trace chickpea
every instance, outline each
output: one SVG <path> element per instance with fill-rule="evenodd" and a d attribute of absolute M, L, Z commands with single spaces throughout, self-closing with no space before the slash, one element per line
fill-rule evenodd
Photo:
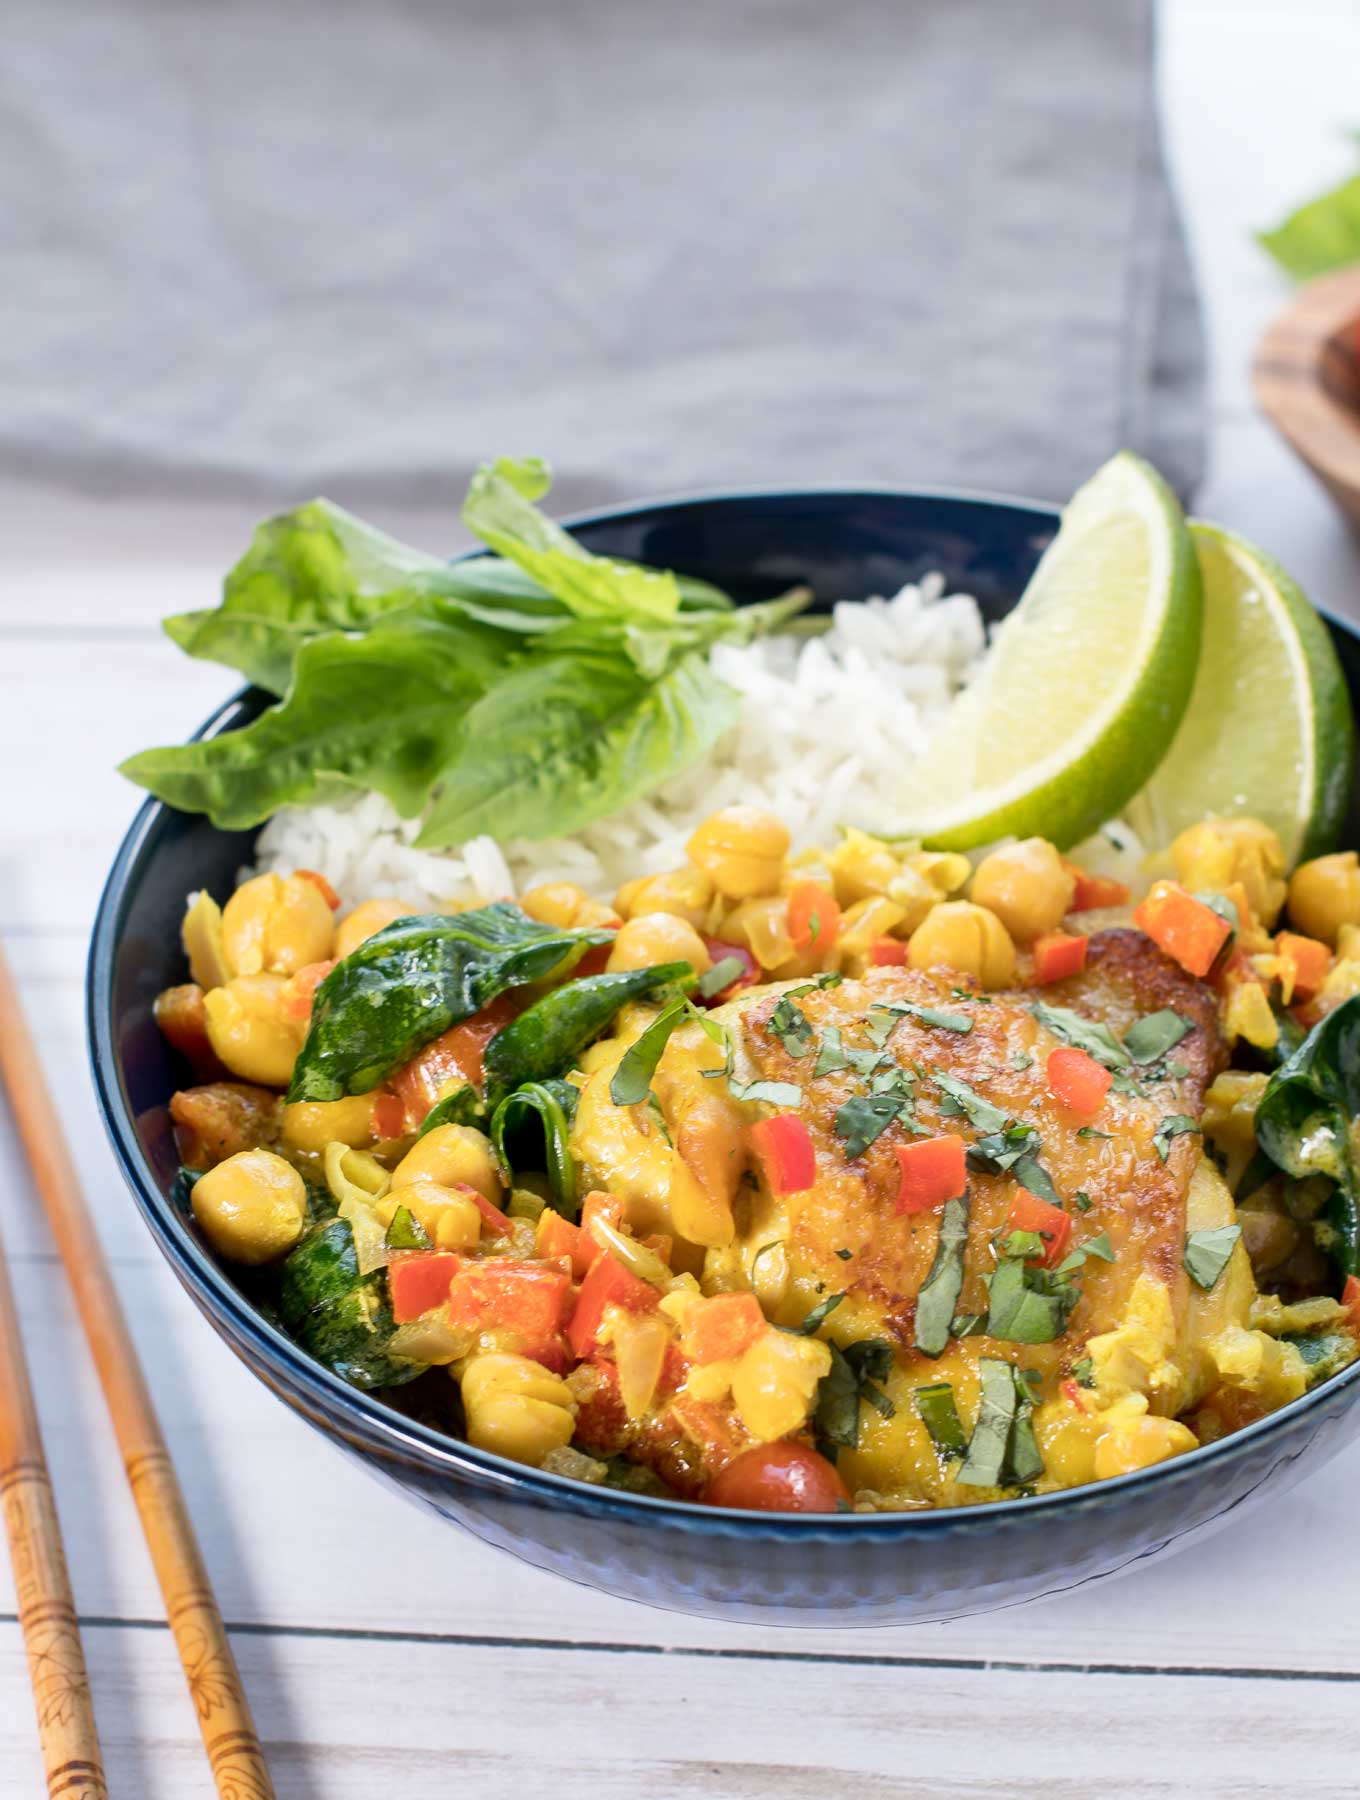
<path fill-rule="evenodd" d="M 985 988 L 1000 988 L 1014 980 L 1016 961 L 1012 940 L 998 917 L 986 908 L 971 901 L 948 901 L 934 907 L 912 935 L 908 947 L 908 964 L 918 970 L 941 967 L 977 978 Z"/>
<path fill-rule="evenodd" d="M 409 1183 L 416 1177 L 426 1177 L 447 1188 L 472 1187 L 490 1201 L 496 1202 L 502 1186 L 498 1166 L 490 1140 L 473 1126 L 451 1124 L 436 1127 L 421 1137 L 393 1171 L 392 1184 L 394 1189 Z"/>
<path fill-rule="evenodd" d="M 633 970 L 674 961 L 688 961 L 697 974 L 703 974 L 711 965 L 712 960 L 704 943 L 693 926 L 683 918 L 669 912 L 637 915 L 621 926 L 615 937 L 606 966 L 609 972 Z"/>
<path fill-rule="evenodd" d="M 273 972 L 239 976 L 206 994 L 204 1004 L 209 1042 L 218 1059 L 235 1075 L 246 1081 L 278 1088 L 286 1087 L 305 1034 L 305 1023 L 290 1016 L 283 1003 L 284 977 Z"/>
<path fill-rule="evenodd" d="M 329 959 L 334 933 L 333 913 L 317 885 L 296 875 L 285 878 L 273 873 L 257 876 L 243 883 L 227 902 L 222 914 L 222 947 L 227 966 L 234 976 L 254 975 L 266 970 L 289 975 L 306 965 Z"/>
<path fill-rule="evenodd" d="M 1265 926 L 1273 926 L 1283 904 L 1286 892 L 1284 853 L 1276 832 L 1256 818 L 1243 818 L 1205 820 L 1182 831 L 1171 844 L 1171 854 L 1179 881 L 1191 891 L 1223 892 L 1235 883 L 1241 884 L 1254 917 Z"/>
<path fill-rule="evenodd" d="M 329 1143 L 337 1141 L 353 1148 L 363 1147 L 374 1141 L 372 1118 L 373 1094 L 364 1094 L 326 1103 L 297 1102 L 283 1107 L 281 1117 L 281 1138 L 285 1145 L 298 1152 L 321 1154 Z"/>
<path fill-rule="evenodd" d="M 1178 1421 L 1151 1415 L 1145 1415 L 1102 1434 L 1096 1443 L 1094 1457 L 1094 1475 L 1099 1481 L 1135 1471 L 1174 1457 L 1197 1447 L 1198 1441 L 1190 1429 Z"/>
<path fill-rule="evenodd" d="M 378 897 L 361 902 L 335 927 L 334 954 L 337 959 L 348 957 L 362 943 L 400 918 L 411 916 L 411 907 L 400 900 L 390 897 Z"/>
<path fill-rule="evenodd" d="M 482 1217 L 474 1201 L 466 1194 L 438 1183 L 427 1176 L 418 1175 L 392 1187 L 374 1208 L 383 1226 L 389 1227 L 399 1208 L 405 1207 L 425 1231 L 437 1248 L 443 1250 L 471 1249 L 477 1245 L 480 1236 Z"/>
<path fill-rule="evenodd" d="M 790 845 L 790 834 L 780 820 L 772 814 L 750 806 L 731 806 L 714 813 L 695 830 L 686 847 L 691 861 L 709 876 L 718 890 L 730 899 L 739 900 L 777 893 L 783 872 L 783 862 Z"/>
<path fill-rule="evenodd" d="M 703 870 L 692 865 L 682 869 L 633 880 L 624 885 L 615 896 L 615 910 L 626 919 L 645 914 L 660 913 L 672 914 L 685 920 L 698 931 L 707 921 L 713 898 L 713 882 Z"/>
<path fill-rule="evenodd" d="M 216 1252 L 232 1261 L 254 1267 L 276 1260 L 293 1248 L 301 1236 L 307 1210 L 305 1185 L 299 1172 L 280 1156 L 261 1148 L 237 1153 L 199 1178 L 191 1192 L 192 1215 Z"/>
<path fill-rule="evenodd" d="M 1288 883 L 1288 908 L 1291 921 L 1300 932 L 1335 947 L 1342 927 L 1360 924 L 1360 858 L 1354 850 L 1323 856 L 1301 864 Z"/>
<path fill-rule="evenodd" d="M 576 884 L 564 881 L 541 884 L 527 891 L 518 902 L 523 911 L 539 922 L 561 929 L 575 929 L 617 923 L 618 915 L 610 906 L 592 899 Z"/>
<path fill-rule="evenodd" d="M 1058 926 L 1070 906 L 1075 892 L 1075 881 L 1052 844 L 1035 836 L 998 850 L 983 859 L 973 877 L 970 893 L 972 900 L 996 914 L 1014 941 L 1025 944 Z"/>

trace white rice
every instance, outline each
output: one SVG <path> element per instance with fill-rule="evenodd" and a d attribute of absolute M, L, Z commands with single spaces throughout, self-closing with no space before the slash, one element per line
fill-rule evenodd
<path fill-rule="evenodd" d="M 721 805 L 756 804 L 775 812 L 792 831 L 795 848 L 833 843 L 843 822 L 890 823 L 909 792 L 911 769 L 982 654 L 986 635 L 977 602 L 964 594 L 945 596 L 942 576 L 930 575 L 891 598 L 836 604 L 831 629 L 819 638 L 769 637 L 746 647 L 716 646 L 712 669 L 743 696 L 739 722 L 700 762 L 620 812 L 569 838 L 535 841 L 479 837 L 446 852 L 415 849 L 420 820 L 402 820 L 383 797 L 369 792 L 339 805 L 282 809 L 265 827 L 256 846 L 260 870 L 314 869 L 326 876 L 347 905 L 383 893 L 428 905 L 478 903 L 512 896 L 546 880 L 571 880 L 592 894 L 607 898 L 628 878 L 681 865 L 686 840 L 700 821 Z"/>

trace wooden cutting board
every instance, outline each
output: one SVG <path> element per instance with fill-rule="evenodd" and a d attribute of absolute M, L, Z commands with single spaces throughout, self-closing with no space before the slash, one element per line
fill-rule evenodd
<path fill-rule="evenodd" d="M 1360 530 L 1360 268 L 1359 264 L 1306 283 L 1271 323 L 1258 344 L 1253 366 L 1253 385 L 1258 404 L 1289 445 L 1323 483 L 1355 529 Z"/>

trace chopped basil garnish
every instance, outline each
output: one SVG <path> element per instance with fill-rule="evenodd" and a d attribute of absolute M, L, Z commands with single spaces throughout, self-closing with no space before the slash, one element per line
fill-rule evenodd
<path fill-rule="evenodd" d="M 838 1258 L 844 1261 L 848 1261 L 852 1258 L 853 1252 L 847 1248 L 838 1248 L 835 1253 Z"/>
<path fill-rule="evenodd" d="M 876 1050 L 882 1050 L 887 1040 L 900 1021 L 901 1014 L 883 1007 L 873 1006 L 863 1022 L 865 1033 Z"/>
<path fill-rule="evenodd" d="M 1012 1064 L 1015 1070 L 1022 1072 L 1032 1067 L 1035 1062 L 1035 1058 L 1027 1052 L 1020 1051 L 1013 1054 L 1012 1059 Z"/>
<path fill-rule="evenodd" d="M 614 1105 L 622 1107 L 640 1104 L 649 1092 L 651 1080 L 670 1035 L 686 1015 L 689 1003 L 683 998 L 677 998 L 669 1003 L 644 1030 L 623 1054 L 611 1080 L 610 1095 Z"/>
<path fill-rule="evenodd" d="M 1170 1009 L 1163 1009 L 1138 1020 L 1124 1035 L 1124 1045 L 1129 1055 L 1138 1065 L 1155 1062 L 1178 1044 L 1194 1027 L 1194 1021 Z"/>
<path fill-rule="evenodd" d="M 401 1250 L 428 1250 L 433 1248 L 432 1241 L 423 1227 L 405 1206 L 398 1206 L 386 1231 L 384 1242 L 386 1248 Z"/>
<path fill-rule="evenodd" d="M 1010 1363 L 999 1359 L 983 1356 L 978 1363 L 981 1385 L 981 1397 L 977 1418 L 964 1463 L 956 1477 L 957 1484 L 985 1487 L 1000 1485 L 1017 1404 L 1017 1393 Z"/>
<path fill-rule="evenodd" d="M 965 1083 L 937 1067 L 931 1070 L 932 1079 L 947 1098 L 941 1109 L 945 1114 L 966 1116 L 977 1131 L 989 1134 L 1003 1132 L 1010 1122 L 1004 1112 L 984 1099 Z"/>
<path fill-rule="evenodd" d="M 1190 1074 L 1190 1066 L 1178 1060 L 1169 1060 L 1161 1066 L 1160 1073 L 1168 1079 L 1181 1079 Z"/>
<path fill-rule="evenodd" d="M 1086 1125 L 1078 1128 L 1076 1135 L 1079 1140 L 1108 1140 L 1112 1139 L 1112 1134 L 1100 1130 L 1090 1125 Z"/>
<path fill-rule="evenodd" d="M 952 1386 L 947 1380 L 916 1387 L 912 1396 L 915 1407 L 937 1451 L 947 1457 L 964 1453 L 967 1441 L 957 1409 Z"/>
<path fill-rule="evenodd" d="M 1107 1232 L 1103 1230 L 1075 1247 L 1058 1266 L 1056 1272 L 1060 1276 L 1078 1270 L 1088 1258 L 1094 1257 L 1108 1263 L 1115 1262 L 1115 1253 Z"/>
<path fill-rule="evenodd" d="M 909 1002 L 894 1002 L 890 1004 L 876 1004 L 872 1011 L 883 1011 L 911 1017 L 924 1024 L 962 1034 L 972 1032 L 974 1022 L 971 1016 L 943 1010 Z"/>
<path fill-rule="evenodd" d="M 1071 1372 L 1072 1376 L 1080 1386 L 1090 1389 L 1095 1387 L 1095 1376 L 1093 1362 L 1090 1357 L 1086 1356 L 1073 1365 Z"/>
<path fill-rule="evenodd" d="M 1060 1198 L 1050 1178 L 1032 1152 L 1026 1152 L 1013 1165 L 1012 1173 L 1019 1184 L 1038 1197 L 1055 1206 L 1061 1204 Z"/>
<path fill-rule="evenodd" d="M 828 1296 L 810 1311 L 798 1326 L 791 1328 L 794 1335 L 813 1335 L 833 1310 L 847 1297 L 843 1291 Z"/>
<path fill-rule="evenodd" d="M 857 1096 L 846 1102 L 837 1110 L 834 1122 L 835 1131 L 845 1142 L 845 1154 L 852 1159 L 860 1156 L 898 1116 L 903 1103 L 899 1096 L 889 1093 L 869 1096 Z"/>
<path fill-rule="evenodd" d="M 713 998 L 745 973 L 745 965 L 741 959 L 735 956 L 725 956 L 714 964 L 698 979 L 698 992 L 705 998 Z"/>
<path fill-rule="evenodd" d="M 890 1343 L 880 1338 L 858 1340 L 843 1348 L 830 1344 L 832 1362 L 829 1372 L 819 1383 L 812 1425 L 821 1448 L 831 1447 L 833 1459 L 835 1448 L 853 1448 L 858 1444 L 860 1403 L 864 1400 L 885 1418 L 893 1417 L 897 1408 L 878 1384 L 888 1377 L 894 1360 Z"/>
<path fill-rule="evenodd" d="M 1000 1247 L 1001 1254 L 1007 1258 L 1024 1260 L 1034 1257 L 1042 1257 L 1046 1252 L 1049 1240 L 1044 1234 L 1036 1231 L 1016 1229 L 1010 1232 L 1002 1241 Z"/>
<path fill-rule="evenodd" d="M 1038 1002 L 1031 1007 L 1032 1015 L 1054 1035 L 1071 1046 L 1081 1049 L 1108 1068 L 1116 1069 L 1129 1064 L 1130 1056 L 1107 1026 L 1086 1019 L 1071 1010 Z"/>
<path fill-rule="evenodd" d="M 1083 1190 L 1077 1190 L 1071 1197 L 1072 1203 L 1080 1213 L 1085 1214 L 1091 1210 L 1093 1202 L 1089 1194 Z"/>
<path fill-rule="evenodd" d="M 734 1099 L 743 1102 L 761 1102 L 785 1109 L 797 1108 L 801 1104 L 802 1091 L 796 1084 L 770 1080 L 758 1080 L 745 1086 L 729 1081 L 729 1091 Z"/>
<path fill-rule="evenodd" d="M 953 1319 L 950 1326 L 950 1334 L 957 1340 L 980 1334 L 985 1326 L 985 1314 L 960 1314 Z"/>
<path fill-rule="evenodd" d="M 1217 1284 L 1241 1236 L 1241 1226 L 1233 1224 L 1194 1232 L 1187 1236 L 1182 1264 L 1201 1290 L 1210 1291 Z"/>
<path fill-rule="evenodd" d="M 779 1248 L 785 1243 L 783 1239 L 769 1241 L 760 1247 L 752 1258 L 750 1266 L 750 1276 L 754 1279 L 756 1267 L 762 1258 L 769 1252 Z"/>
<path fill-rule="evenodd" d="M 807 1055 L 811 1047 L 813 1029 L 809 1020 L 794 1003 L 791 995 L 785 994 L 778 1002 L 766 1026 L 767 1031 L 778 1038 L 787 1054 L 796 1059 Z"/>
<path fill-rule="evenodd" d="M 990 1280 L 987 1334 L 1000 1340 L 1023 1343 L 1053 1342 L 1061 1335 L 1079 1292 L 1068 1280 L 1042 1269 L 1033 1268 L 1021 1261 L 1008 1259 L 999 1263 Z"/>
<path fill-rule="evenodd" d="M 940 1356 L 948 1343 L 955 1309 L 963 1283 L 968 1217 L 967 1200 L 965 1196 L 948 1200 L 941 1216 L 936 1252 L 928 1275 L 920 1290 L 916 1303 L 914 1346 L 927 1356 Z"/>
<path fill-rule="evenodd" d="M 1169 1157 L 1171 1142 L 1176 1136 L 1200 1133 L 1201 1127 L 1197 1121 L 1185 1115 L 1170 1115 L 1164 1117 L 1154 1133 L 1153 1144 L 1157 1154 L 1162 1163 L 1166 1163 Z"/>
<path fill-rule="evenodd" d="M 832 1026 L 824 1029 L 821 1036 L 817 1061 L 812 1072 L 814 1078 L 842 1070 L 850 1066 L 843 1046 L 840 1028 Z"/>
<path fill-rule="evenodd" d="M 1007 1474 L 1017 1483 L 1028 1484 L 1044 1473 L 1044 1464 L 1038 1445 L 1033 1423 L 1034 1402 L 1029 1383 L 1030 1371 L 1013 1370 L 1017 1401 L 1015 1418 L 1010 1437 Z"/>
<path fill-rule="evenodd" d="M 1124 1069 L 1115 1069 L 1112 1075 L 1112 1090 L 1119 1094 L 1142 1098 L 1147 1096 L 1147 1089 Z"/>
<path fill-rule="evenodd" d="M 663 1139 L 668 1146 L 673 1148 L 673 1140 L 660 1102 L 654 1091 L 649 1090 L 646 1097 L 646 1102 L 649 1114 L 654 1121 Z"/>

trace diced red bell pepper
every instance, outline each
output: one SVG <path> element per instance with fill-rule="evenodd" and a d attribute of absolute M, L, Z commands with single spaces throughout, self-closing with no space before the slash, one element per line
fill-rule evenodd
<path fill-rule="evenodd" d="M 336 966 L 334 958 L 302 965 L 285 983 L 280 996 L 282 1009 L 290 1018 L 304 1021 L 310 1017 L 317 988 Z"/>
<path fill-rule="evenodd" d="M 1347 1310 L 1352 1328 L 1360 1332 L 1360 1277 L 1352 1274 L 1347 1276 L 1341 1296 L 1341 1303 Z"/>
<path fill-rule="evenodd" d="M 1079 973 L 1085 966 L 1089 939 L 1082 935 L 1054 931 L 1040 936 L 1033 944 L 1033 979 L 1037 985 L 1046 985 Z"/>
<path fill-rule="evenodd" d="M 1012 1230 L 1040 1233 L 1045 1239 L 1047 1247 L 1042 1257 L 1031 1259 L 1051 1268 L 1061 1261 L 1067 1250 L 1072 1233 L 1072 1220 L 1066 1212 L 1024 1189 L 1017 1189 L 1008 1212 L 1008 1223 Z"/>
<path fill-rule="evenodd" d="M 1131 896 L 1129 888 L 1117 880 L 1089 873 L 1066 858 L 1062 863 L 1075 882 L 1073 899 L 1068 911 L 1078 912 L 1127 904 Z"/>
<path fill-rule="evenodd" d="M 1172 881 L 1162 880 L 1155 883 L 1147 896 L 1134 911 L 1133 920 L 1164 952 L 1192 975 L 1202 978 L 1208 974 L 1232 932 L 1231 924 L 1212 908 Z"/>
<path fill-rule="evenodd" d="M 341 903 L 340 898 L 333 887 L 325 877 L 317 871 L 309 869 L 296 869 L 295 874 L 298 879 L 308 882 L 317 888 L 329 907 L 333 912 L 338 910 Z"/>
<path fill-rule="evenodd" d="M 497 998 L 480 1012 L 431 1041 L 418 1054 L 389 1077 L 390 1085 L 403 1101 L 411 1128 L 417 1126 L 434 1106 L 444 1084 L 453 1080 L 480 1088 L 484 1082 L 482 1055 L 489 1040 L 514 1019 L 527 1003 L 526 990 L 514 990 Z"/>
<path fill-rule="evenodd" d="M 806 1191 L 814 1185 L 816 1177 L 815 1151 L 809 1131 L 802 1119 L 791 1113 L 780 1113 L 758 1121 L 749 1128 L 749 1141 L 762 1166 L 771 1193 L 782 1195 Z"/>
<path fill-rule="evenodd" d="M 796 882 L 789 891 L 787 907 L 787 927 L 790 939 L 796 951 L 803 952 L 812 950 L 823 953 L 832 949 L 841 928 L 841 911 L 832 893 L 822 884 L 809 880 Z"/>
<path fill-rule="evenodd" d="M 374 1095 L 372 1113 L 372 1129 L 378 1139 L 393 1139 L 403 1135 L 405 1128 L 405 1105 L 398 1095 L 384 1091 Z"/>
<path fill-rule="evenodd" d="M 963 1139 L 950 1133 L 932 1138 L 915 1140 L 895 1147 L 901 1171 L 901 1179 L 894 1211 L 900 1215 L 930 1210 L 964 1194 L 967 1184 L 966 1147 Z"/>
<path fill-rule="evenodd" d="M 770 1328 L 754 1293 L 735 1292 L 698 1300 L 684 1315 L 680 1341 L 683 1352 L 692 1362 L 702 1364 L 737 1358 Z"/>
<path fill-rule="evenodd" d="M 512 1228 L 511 1222 L 507 1215 L 498 1208 L 475 1188 L 467 1184 L 457 1183 L 453 1186 L 475 1205 L 493 1235 L 500 1236 L 510 1236 Z"/>
<path fill-rule="evenodd" d="M 1282 931 L 1276 936 L 1275 947 L 1278 958 L 1292 971 L 1292 983 L 1287 984 L 1289 1001 L 1308 999 L 1321 988 L 1331 967 L 1331 953 L 1327 945 L 1315 939 L 1287 931 Z"/>
<path fill-rule="evenodd" d="M 459 1268 L 462 1259 L 454 1253 L 418 1251 L 394 1258 L 388 1265 L 388 1278 L 393 1316 L 398 1324 L 414 1320 L 447 1300 L 452 1281 Z"/>
<path fill-rule="evenodd" d="M 624 1208 L 622 1199 L 603 1190 L 591 1190 L 582 1202 L 579 1228 L 588 1259 L 592 1260 L 599 1250 L 610 1248 L 602 1234 L 596 1234 L 593 1229 L 594 1223 L 598 1218 L 616 1230 L 622 1230 L 624 1225 Z"/>
<path fill-rule="evenodd" d="M 1100 1109 L 1113 1080 L 1112 1073 L 1084 1051 L 1070 1046 L 1061 1046 L 1050 1052 L 1046 1065 L 1046 1078 L 1050 1093 L 1064 1106 L 1083 1117 L 1092 1117 Z"/>
<path fill-rule="evenodd" d="M 742 971 L 726 987 L 709 996 L 696 993 L 696 998 L 700 1004 L 711 1008 L 723 1003 L 742 990 L 758 984 L 761 979 L 760 968 L 752 952 L 745 946 L 705 936 L 703 940 L 713 966 L 727 959 L 734 959 L 741 963 Z"/>
<path fill-rule="evenodd" d="M 870 945 L 869 958 L 872 966 L 905 966 L 907 958 L 907 946 L 905 942 L 889 936 L 882 936 L 874 939 Z"/>
<path fill-rule="evenodd" d="M 585 1276 L 594 1257 L 598 1253 L 595 1245 L 585 1238 L 579 1226 L 567 1220 L 552 1208 L 545 1208 L 540 1216 L 536 1230 L 536 1250 L 546 1260 L 568 1259 L 574 1277 L 580 1279 Z"/>
<path fill-rule="evenodd" d="M 656 1288 L 631 1272 L 612 1254 L 604 1252 L 596 1258 L 581 1285 L 575 1307 L 567 1327 L 567 1338 L 575 1355 L 584 1361 L 597 1349 L 598 1333 L 607 1307 L 612 1304 L 631 1312 L 646 1312 L 656 1309 L 660 1297 Z"/>
<path fill-rule="evenodd" d="M 478 1261 L 464 1261 L 454 1275 L 448 1291 L 448 1314 L 451 1325 L 477 1330 L 501 1329 L 514 1332 L 524 1344 L 541 1347 L 553 1342 L 561 1330 L 569 1302 L 571 1282 L 567 1272 L 536 1262 L 497 1257 Z"/>
<path fill-rule="evenodd" d="M 571 966 L 566 979 L 574 980 L 605 973 L 607 969 L 608 961 L 614 947 L 611 943 L 591 947 Z M 612 931 L 618 930 L 618 926 L 605 926 L 600 928 Z"/>

